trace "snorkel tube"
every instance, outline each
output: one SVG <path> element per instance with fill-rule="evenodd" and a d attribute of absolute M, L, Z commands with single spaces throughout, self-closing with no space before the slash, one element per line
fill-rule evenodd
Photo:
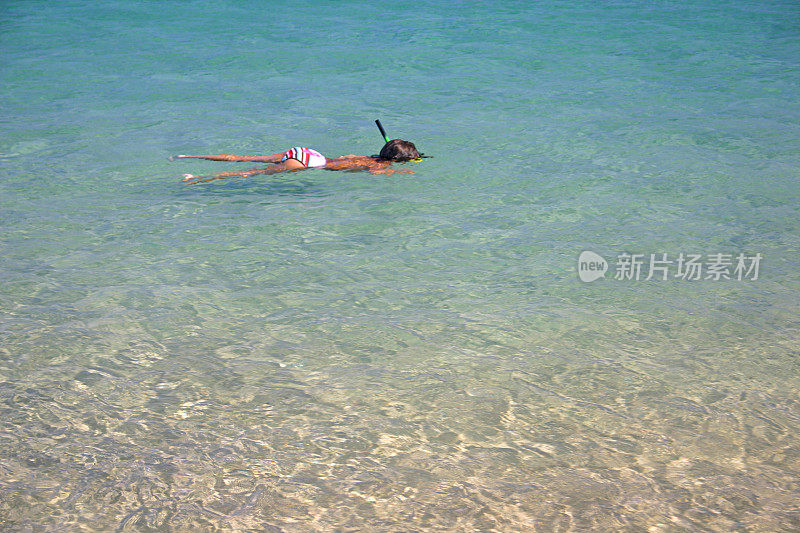
<path fill-rule="evenodd" d="M 380 121 L 381 120 L 376 119 L 375 122 L 386 143 L 387 143 L 391 142 L 385 131 Z"/>

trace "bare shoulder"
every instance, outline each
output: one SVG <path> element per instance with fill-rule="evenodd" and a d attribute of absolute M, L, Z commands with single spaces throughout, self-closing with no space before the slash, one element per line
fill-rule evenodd
<path fill-rule="evenodd" d="M 332 159 L 328 159 L 331 161 L 356 161 L 361 162 L 369 160 L 370 161 L 375 161 L 374 158 L 362 155 L 349 154 L 345 155 L 342 155 Z"/>
<path fill-rule="evenodd" d="M 382 161 L 368 156 L 349 154 L 326 160 L 327 162 L 325 168 L 332 170 L 357 169 L 358 168 L 369 169 L 385 167 L 390 162 L 386 161 Z"/>

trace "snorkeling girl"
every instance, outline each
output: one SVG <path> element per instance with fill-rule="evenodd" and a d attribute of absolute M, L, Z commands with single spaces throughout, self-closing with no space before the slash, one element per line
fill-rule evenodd
<path fill-rule="evenodd" d="M 246 177 L 262 174 L 270 174 L 312 168 L 321 168 L 329 170 L 366 170 L 373 174 L 382 174 L 401 173 L 414 174 L 414 172 L 406 169 L 395 169 L 389 168 L 393 162 L 403 162 L 416 160 L 422 157 L 413 143 L 399 139 L 387 140 L 378 156 L 365 156 L 350 154 L 330 159 L 313 149 L 305 147 L 295 147 L 285 152 L 264 156 L 241 156 L 230 154 L 208 155 L 175 155 L 169 160 L 192 158 L 204 159 L 216 161 L 249 162 L 258 162 L 273 163 L 271 167 L 240 172 L 228 172 L 211 175 L 199 175 L 185 174 L 183 180 L 189 184 L 200 183 L 227 177 Z"/>

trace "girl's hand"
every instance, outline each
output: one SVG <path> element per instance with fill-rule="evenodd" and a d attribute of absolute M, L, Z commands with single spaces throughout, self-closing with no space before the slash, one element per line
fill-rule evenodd
<path fill-rule="evenodd" d="M 377 169 L 369 171 L 373 174 L 392 174 L 396 173 L 411 174 L 416 174 L 412 170 L 402 169 L 397 170 L 389 168 L 385 169 Z"/>

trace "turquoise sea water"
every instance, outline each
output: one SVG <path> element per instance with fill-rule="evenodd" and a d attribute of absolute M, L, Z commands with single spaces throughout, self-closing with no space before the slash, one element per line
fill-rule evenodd
<path fill-rule="evenodd" d="M 783 531 L 800 529 L 800 318 L 800 178 L 800 4 L 791 1 L 395 3 L 391 9 L 369 2 L 6 2 L 0 8 L 0 524 L 4 530 L 513 531 Z M 303 144 L 330 156 L 379 151 L 378 117 L 393 137 L 408 138 L 433 158 L 409 166 L 414 176 L 316 170 L 184 186 L 180 175 L 252 168 L 249 164 L 166 160 L 173 153 L 269 154 Z M 615 262 L 621 254 L 763 254 L 758 279 L 698 280 L 616 280 Z M 577 257 L 584 249 L 598 253 L 610 263 L 604 280 L 580 282 Z"/>

